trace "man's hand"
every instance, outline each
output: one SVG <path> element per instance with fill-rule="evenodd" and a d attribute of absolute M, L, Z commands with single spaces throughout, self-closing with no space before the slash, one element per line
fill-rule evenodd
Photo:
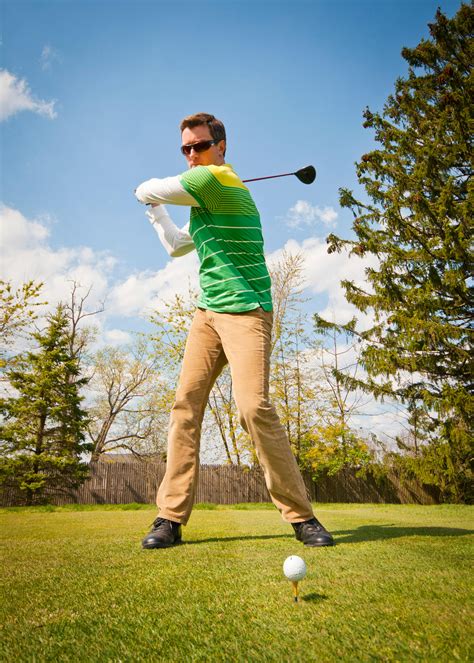
<path fill-rule="evenodd" d="M 159 206 L 160 203 L 147 203 L 147 206 L 150 207 L 154 208 L 155 207 Z M 134 196 L 136 193 L 137 189 L 134 189 Z"/>

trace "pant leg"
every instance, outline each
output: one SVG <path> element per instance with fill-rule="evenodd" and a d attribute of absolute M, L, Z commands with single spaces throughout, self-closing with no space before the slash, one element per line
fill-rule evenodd
<path fill-rule="evenodd" d="M 285 431 L 272 404 L 269 400 L 269 381 L 272 317 L 272 313 L 257 309 L 246 313 L 234 314 L 215 314 L 215 327 L 221 339 L 225 353 L 231 369 L 234 395 L 239 412 L 240 422 L 251 437 L 256 449 L 256 453 L 263 470 L 267 487 L 272 500 L 281 513 L 284 520 L 288 522 L 300 522 L 313 517 L 312 507 L 308 498 L 305 485 L 291 448 Z"/>
<path fill-rule="evenodd" d="M 178 385 L 170 417 L 166 473 L 158 490 L 157 501 L 161 517 L 186 525 L 192 511 L 199 470 L 199 451 L 202 421 L 210 392 L 215 381 L 227 362 L 219 337 L 207 318 L 207 312 L 197 308 L 188 336 Z"/>

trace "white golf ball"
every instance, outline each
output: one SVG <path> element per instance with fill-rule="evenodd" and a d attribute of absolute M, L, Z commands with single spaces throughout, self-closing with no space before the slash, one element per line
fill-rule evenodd
<path fill-rule="evenodd" d="M 296 555 L 288 556 L 283 565 L 283 571 L 286 578 L 292 581 L 297 581 L 301 580 L 305 577 L 306 573 L 306 565 L 303 559 Z"/>

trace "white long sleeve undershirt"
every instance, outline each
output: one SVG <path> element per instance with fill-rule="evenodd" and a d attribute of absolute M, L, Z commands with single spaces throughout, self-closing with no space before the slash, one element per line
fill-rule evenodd
<path fill-rule="evenodd" d="M 189 206 L 199 206 L 199 203 L 195 200 L 193 196 L 186 191 L 180 181 L 180 176 L 174 176 L 160 179 L 154 178 L 146 181 L 139 185 L 135 191 L 135 195 L 140 203 L 151 204 L 171 204 Z"/>
<path fill-rule="evenodd" d="M 189 222 L 180 230 L 172 221 L 164 205 L 166 203 L 178 205 L 195 206 L 200 206 L 192 195 L 187 192 L 182 185 L 179 176 L 160 179 L 154 178 L 146 181 L 139 185 L 135 191 L 135 195 L 140 202 L 154 205 L 146 214 L 157 233 L 165 249 L 171 257 L 181 257 L 196 248 L 189 233 Z"/>
<path fill-rule="evenodd" d="M 166 209 L 163 205 L 159 205 L 146 211 L 146 214 L 158 235 L 165 249 L 171 257 L 179 257 L 185 255 L 195 249 L 194 243 L 189 233 L 189 222 L 181 230 L 173 223 Z"/>

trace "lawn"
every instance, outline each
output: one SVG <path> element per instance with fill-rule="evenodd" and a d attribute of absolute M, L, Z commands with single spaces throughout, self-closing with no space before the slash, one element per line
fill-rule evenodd
<path fill-rule="evenodd" d="M 2 661 L 85 661 L 89 662 L 190 661 L 470 661 L 474 659 L 473 635 L 472 566 L 474 511 L 467 506 L 363 505 L 329 504 L 315 506 L 317 515 L 336 538 L 336 547 L 310 550 L 296 541 L 276 510 L 260 505 L 237 508 L 197 508 L 183 534 L 187 544 L 172 549 L 143 551 L 139 544 L 155 514 L 152 508 L 29 509 L 1 510 L 4 563 L 4 598 L 2 602 Z M 283 560 L 293 553 L 305 559 L 309 572 L 300 586 L 300 603 L 293 603 L 290 583 L 282 575 Z"/>

